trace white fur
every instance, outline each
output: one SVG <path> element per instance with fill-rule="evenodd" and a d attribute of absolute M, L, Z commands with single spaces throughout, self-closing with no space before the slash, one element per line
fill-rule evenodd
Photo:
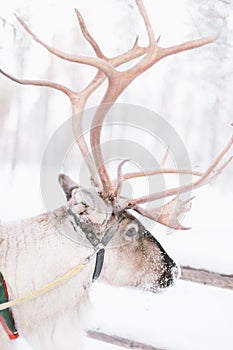
<path fill-rule="evenodd" d="M 90 254 L 90 249 L 82 247 L 62 236 L 54 226 L 54 219 L 52 214 L 46 214 L 39 217 L 25 220 L 19 224 L 9 224 L 1 226 L 0 243 L 0 262 L 1 270 L 6 280 L 10 299 L 20 297 L 43 286 L 75 266 Z M 85 326 L 85 319 L 83 310 L 85 309 L 85 315 L 89 304 L 88 291 L 94 267 L 92 261 L 85 269 L 71 280 L 52 291 L 34 300 L 13 308 L 16 325 L 20 334 L 27 340 L 34 350 L 74 350 L 81 349 L 82 333 Z M 14 341 L 9 341 L 0 324 L 0 350 L 14 350 Z"/>

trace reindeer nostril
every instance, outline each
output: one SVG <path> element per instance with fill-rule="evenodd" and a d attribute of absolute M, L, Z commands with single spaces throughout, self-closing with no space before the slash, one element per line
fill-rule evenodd
<path fill-rule="evenodd" d="M 173 269 L 168 269 L 164 271 L 160 279 L 159 284 L 160 288 L 166 288 L 170 286 L 174 285 L 175 282 L 178 277 L 178 268 L 176 267 L 171 268 Z"/>
<path fill-rule="evenodd" d="M 179 279 L 180 274 L 180 270 L 176 263 L 166 254 L 163 254 L 163 264 L 164 264 L 162 276 L 161 277 L 159 283 L 160 288 L 166 288 L 173 285 L 175 282 L 178 277 Z"/>
<path fill-rule="evenodd" d="M 162 256 L 162 259 L 166 266 L 170 268 L 177 268 L 177 266 L 175 262 L 170 258 L 168 254 L 164 253 Z"/>

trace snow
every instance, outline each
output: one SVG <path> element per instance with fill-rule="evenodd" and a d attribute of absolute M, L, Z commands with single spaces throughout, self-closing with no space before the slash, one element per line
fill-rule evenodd
<path fill-rule="evenodd" d="M 110 344 L 105 343 L 101 341 L 97 341 L 93 339 L 87 339 L 85 344 L 86 348 L 85 350 L 125 350 L 125 348 L 118 346 L 117 346 Z M 17 350 L 32 350 L 24 340 L 20 338 L 15 341 L 16 347 Z"/>
<path fill-rule="evenodd" d="M 91 322 L 94 328 L 98 326 L 100 330 L 112 334 L 127 337 L 136 341 L 143 342 L 163 349 L 180 350 L 232 349 L 233 345 L 232 323 L 233 321 L 233 292 L 211 287 L 201 286 L 197 284 L 179 281 L 175 287 L 170 289 L 165 293 L 159 295 L 155 295 L 122 288 L 117 289 L 99 284 L 94 286 L 92 295 L 94 306 L 94 313 Z"/>
<path fill-rule="evenodd" d="M 98 350 L 125 350 L 125 348 L 109 344 L 100 341 L 96 341 L 92 339 L 88 339 L 86 343 L 86 350 L 93 350 L 91 349 Z"/>
<path fill-rule="evenodd" d="M 93 286 L 91 296 L 93 304 L 93 309 L 90 321 L 90 327 L 97 329 L 108 334 L 124 337 L 135 341 L 142 342 L 162 349 L 173 350 L 206 350 L 210 349 L 215 350 L 221 349 L 228 350 L 232 350 L 233 346 L 233 336 L 232 332 L 233 314 L 233 292 L 213 287 L 203 286 L 193 283 L 179 281 L 176 286 L 164 293 L 159 295 L 132 290 L 125 288 L 115 288 L 98 283 Z M 124 348 L 88 339 L 86 341 L 86 350 L 98 349 L 105 350 L 119 350 Z M 21 340 L 18 350 L 29 350 Z"/>

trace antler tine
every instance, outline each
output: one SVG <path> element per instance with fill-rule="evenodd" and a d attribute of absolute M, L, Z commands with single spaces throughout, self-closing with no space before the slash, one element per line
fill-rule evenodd
<path fill-rule="evenodd" d="M 17 14 L 15 14 L 16 17 L 19 22 L 25 30 L 34 40 L 45 48 L 51 53 L 56 56 L 64 60 L 70 61 L 71 62 L 84 64 L 89 65 L 101 70 L 103 72 L 108 76 L 110 77 L 114 75 L 114 73 L 115 69 L 107 62 L 99 58 L 77 55 L 72 55 L 56 49 L 51 46 L 47 44 L 38 37 Z"/>
<path fill-rule="evenodd" d="M 204 37 L 204 38 L 188 41 L 181 44 L 177 45 L 167 48 L 160 48 L 160 51 L 159 60 L 165 57 L 185 51 L 201 47 L 214 42 L 215 41 L 219 38 L 219 35 L 213 35 L 215 36 Z"/>
<path fill-rule="evenodd" d="M 161 224 L 170 228 L 182 230 L 186 230 L 190 229 L 190 228 L 182 226 L 180 222 L 179 221 L 179 217 L 181 214 L 186 212 L 190 210 L 191 208 L 193 197 L 185 201 L 182 200 L 177 196 L 162 206 L 154 209 L 148 210 L 146 210 L 136 205 L 134 209 L 136 211 L 142 215 L 151 219 Z"/>
<path fill-rule="evenodd" d="M 63 85 L 56 83 L 48 81 L 42 80 L 34 80 L 20 79 L 13 76 L 6 72 L 1 69 L 0 70 L 0 74 L 4 75 L 4 76 L 13 81 L 23 85 L 31 85 L 35 86 L 46 87 L 54 89 L 60 91 L 64 93 L 71 99 L 75 98 L 76 94 L 75 92 L 68 88 Z"/>
<path fill-rule="evenodd" d="M 125 163 L 131 161 L 128 159 L 124 159 L 126 160 L 122 160 L 118 166 L 117 171 L 117 177 L 115 189 L 114 194 L 115 197 L 118 197 L 120 193 L 122 186 L 123 174 L 122 172 L 123 166 Z"/>
<path fill-rule="evenodd" d="M 222 172 L 229 164 L 233 159 L 233 156 L 231 156 L 220 168 L 216 169 L 216 173 L 215 171 L 214 174 L 205 180 L 202 184 L 203 185 L 208 184 L 206 183 L 210 183 L 216 179 L 216 177 L 218 177 Z"/>
<path fill-rule="evenodd" d="M 123 175 L 122 180 L 122 181 L 126 181 L 135 178 L 144 177 L 156 175 L 167 174 L 188 174 L 196 176 L 200 176 L 199 177 L 203 175 L 201 172 L 185 169 L 181 169 L 165 168 L 161 168 L 163 169 L 138 172 L 126 173 L 128 174 Z"/>
<path fill-rule="evenodd" d="M 81 14 L 79 10 L 77 9 L 75 9 L 75 12 L 77 16 L 80 26 L 82 33 L 85 38 L 90 44 L 94 50 L 98 58 L 102 58 L 104 59 L 106 58 L 104 54 L 102 52 L 98 44 L 89 32 L 86 26 L 84 19 Z"/>
<path fill-rule="evenodd" d="M 170 148 L 171 147 L 167 146 L 166 151 L 160 163 L 161 167 L 165 167 L 164 166 L 167 160 L 169 154 Z"/>
<path fill-rule="evenodd" d="M 217 171 L 217 175 L 221 173 L 229 164 L 233 159 L 233 156 L 231 156 Z"/>
<path fill-rule="evenodd" d="M 130 208 L 131 208 L 135 205 L 144 203 L 176 195 L 179 193 L 183 193 L 197 188 L 205 184 L 210 181 L 219 174 L 223 169 L 223 168 L 227 166 L 232 159 L 232 157 L 223 165 L 217 173 L 212 176 L 210 176 L 214 170 L 231 147 L 233 143 L 233 135 L 230 140 L 222 151 L 215 160 L 204 173 L 200 177 L 200 178 L 191 184 L 185 185 L 187 186 L 173 188 L 168 190 L 156 193 L 146 196 L 131 200 L 129 204 Z"/>
<path fill-rule="evenodd" d="M 200 172 L 187 169 L 182 169 L 164 168 L 157 170 L 142 171 L 138 172 L 134 172 L 123 174 L 122 175 L 122 170 L 123 166 L 127 160 L 123 160 L 118 166 L 118 170 L 117 172 L 118 174 L 115 189 L 115 194 L 119 195 L 122 187 L 122 183 L 125 181 L 130 180 L 136 178 L 151 176 L 165 174 L 187 174 L 201 177 L 203 174 Z M 169 148 L 167 148 L 166 152 L 161 163 L 161 164 L 165 162 L 168 155 L 169 149 Z M 122 206 L 123 207 L 127 206 L 127 200 L 125 197 Z M 227 163 L 227 164 L 222 166 L 221 169 L 227 165 L 230 161 L 229 159 Z M 136 208 L 134 205 L 134 209 L 136 210 Z M 130 205 L 132 204 L 130 201 Z M 139 208 L 141 207 L 136 207 Z"/>
<path fill-rule="evenodd" d="M 99 69 L 96 76 L 89 85 L 89 89 L 87 88 L 83 90 L 80 94 L 83 98 L 83 106 L 79 106 L 79 113 L 74 113 L 72 121 L 73 121 L 73 128 L 75 135 L 79 135 L 81 145 L 84 151 L 83 156 L 90 158 L 89 162 L 91 163 L 92 168 L 91 175 L 92 173 L 92 178 L 97 187 L 101 187 L 101 183 L 97 172 L 93 163 L 93 159 L 90 155 L 85 139 L 82 132 L 82 124 L 84 109 L 84 107 L 90 95 L 101 83 L 101 75 L 105 80 L 105 76 Z M 98 58 L 105 59 L 105 57 L 100 48 L 98 44 L 89 32 L 86 25 L 83 17 L 78 9 L 74 9 L 82 32 L 85 39 L 87 40 L 94 50 Z"/>
<path fill-rule="evenodd" d="M 143 19 L 144 21 L 145 26 L 147 31 L 149 42 L 149 51 L 153 52 L 155 48 L 157 45 L 157 43 L 154 37 L 154 32 L 151 24 L 146 10 L 143 4 L 143 1 L 141 0 L 136 0 L 136 3 Z"/>

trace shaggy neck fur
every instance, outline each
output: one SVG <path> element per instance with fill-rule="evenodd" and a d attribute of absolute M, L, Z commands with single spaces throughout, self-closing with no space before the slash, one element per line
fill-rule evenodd
<path fill-rule="evenodd" d="M 20 223 L 1 225 L 0 242 L 0 263 L 1 271 L 6 278 L 10 300 L 20 297 L 45 285 L 58 277 L 85 259 L 93 250 L 79 245 L 63 236 L 56 225 L 61 224 L 63 229 L 72 227 L 66 209 L 63 207 L 53 212 L 44 214 L 37 217 L 24 220 Z M 89 303 L 88 292 L 94 267 L 94 262 L 90 262 L 82 272 L 69 281 L 54 290 L 27 303 L 13 308 L 16 325 L 20 334 L 30 343 L 34 350 L 76 350 L 81 347 L 82 337 L 82 331 L 85 327 L 84 310 L 87 317 L 87 307 Z M 9 341 L 0 325 L 0 350 L 14 350 L 14 341 Z"/>

